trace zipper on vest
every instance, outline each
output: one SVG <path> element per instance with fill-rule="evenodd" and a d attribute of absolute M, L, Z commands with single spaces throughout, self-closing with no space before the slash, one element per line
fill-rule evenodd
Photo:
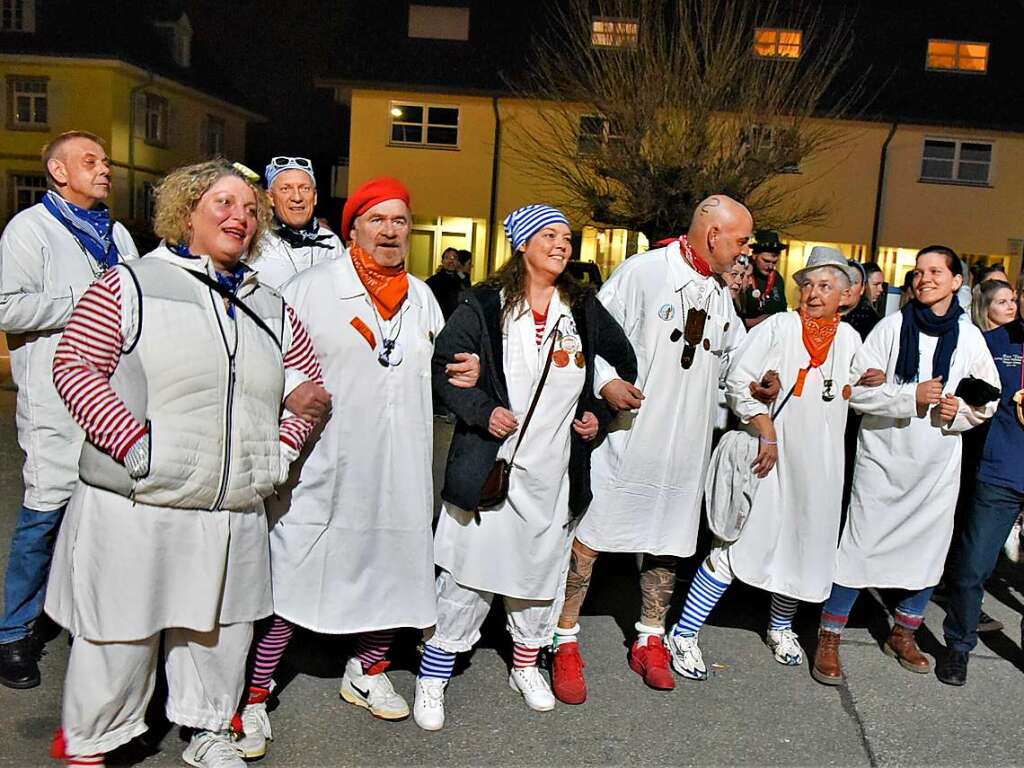
<path fill-rule="evenodd" d="M 221 483 L 218 495 L 212 509 L 218 510 L 226 495 L 230 474 L 232 424 L 233 398 L 236 377 L 235 362 L 235 357 L 229 353 L 229 371 L 225 413 L 225 443 Z"/>

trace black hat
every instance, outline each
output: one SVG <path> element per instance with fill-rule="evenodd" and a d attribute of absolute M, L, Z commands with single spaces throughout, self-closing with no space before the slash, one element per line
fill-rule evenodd
<path fill-rule="evenodd" d="M 755 233 L 755 242 L 751 244 L 750 249 L 752 253 L 767 252 L 779 253 L 784 250 L 788 249 L 788 245 L 784 244 L 779 240 L 778 233 L 772 230 L 757 230 Z"/>

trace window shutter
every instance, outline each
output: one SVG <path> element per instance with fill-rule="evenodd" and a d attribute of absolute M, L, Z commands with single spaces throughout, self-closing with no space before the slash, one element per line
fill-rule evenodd
<path fill-rule="evenodd" d="M 172 102 L 169 99 L 166 103 L 166 110 L 167 122 L 165 146 L 169 148 L 173 147 L 179 139 L 179 123 L 180 115 Z"/>
<path fill-rule="evenodd" d="M 138 92 L 133 95 L 134 103 L 134 117 L 133 134 L 135 138 L 144 139 L 146 134 L 146 94 L 143 92 Z"/>

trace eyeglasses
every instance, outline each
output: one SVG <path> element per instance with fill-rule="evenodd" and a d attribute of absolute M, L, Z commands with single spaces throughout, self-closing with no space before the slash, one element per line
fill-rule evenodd
<path fill-rule="evenodd" d="M 308 158 L 299 157 L 277 156 L 270 159 L 270 164 L 276 168 L 295 167 L 312 170 L 312 163 Z"/>

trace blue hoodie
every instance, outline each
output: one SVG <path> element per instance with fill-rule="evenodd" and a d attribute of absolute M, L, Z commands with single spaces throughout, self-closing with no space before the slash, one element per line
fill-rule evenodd
<path fill-rule="evenodd" d="M 978 473 L 978 480 L 996 486 L 1010 489 L 1024 495 L 1024 427 L 1017 419 L 1013 395 L 1022 388 L 1022 355 L 1024 351 L 1024 325 L 1018 320 L 985 333 L 984 336 L 999 373 L 1002 390 L 999 406 L 991 422 Z"/>

